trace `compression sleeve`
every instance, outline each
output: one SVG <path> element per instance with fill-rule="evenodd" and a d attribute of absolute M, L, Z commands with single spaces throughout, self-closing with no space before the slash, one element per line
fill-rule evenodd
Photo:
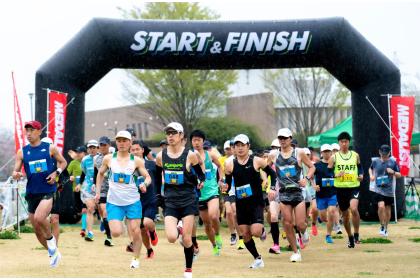
<path fill-rule="evenodd" d="M 201 182 L 205 181 L 205 175 L 202 170 L 200 165 L 198 164 L 194 165 L 192 167 L 194 170 L 198 178 Z"/>
<path fill-rule="evenodd" d="M 364 173 L 364 171 L 362 166 L 359 162 L 357 165 L 358 171 L 358 175 L 363 175 Z"/>
<path fill-rule="evenodd" d="M 94 173 L 93 184 L 97 185 L 96 184 L 96 179 L 98 174 L 98 170 L 95 166 L 94 169 Z"/>
<path fill-rule="evenodd" d="M 226 192 L 229 193 L 229 192 L 231 188 L 232 182 L 232 178 L 233 178 L 232 174 L 226 174 L 225 177 L 225 182 L 228 186 L 228 188 Z"/>
<path fill-rule="evenodd" d="M 84 181 L 85 177 L 86 176 L 84 172 L 82 170 L 82 173 L 80 177 L 80 185 L 82 185 Z"/>

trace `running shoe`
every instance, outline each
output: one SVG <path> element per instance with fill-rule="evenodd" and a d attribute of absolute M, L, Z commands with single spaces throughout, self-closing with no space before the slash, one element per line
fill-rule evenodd
<path fill-rule="evenodd" d="M 193 260 L 193 261 L 197 261 L 199 256 L 200 250 L 199 252 L 199 247 L 195 247 L 194 245 Z"/>
<path fill-rule="evenodd" d="M 342 231 L 341 226 L 342 225 L 338 224 L 335 226 L 334 232 L 335 231 L 337 235 L 338 233 L 338 235 L 342 234 Z"/>
<path fill-rule="evenodd" d="M 386 228 L 384 232 L 384 237 L 388 237 L 388 232 Z"/>
<path fill-rule="evenodd" d="M 85 237 L 85 241 L 94 241 L 94 234 L 92 232 L 88 232 L 88 233 Z"/>
<path fill-rule="evenodd" d="M 80 235 L 82 238 L 86 236 L 86 230 L 84 229 L 82 229 L 80 233 Z"/>
<path fill-rule="evenodd" d="M 281 250 L 280 252 L 280 248 L 279 245 L 275 244 L 269 249 L 269 253 L 276 254 L 280 254 Z"/>
<path fill-rule="evenodd" d="M 237 241 L 237 235 L 235 234 L 236 235 L 231 235 L 230 242 L 230 244 L 231 246 L 236 245 Z"/>
<path fill-rule="evenodd" d="M 303 249 L 305 248 L 305 246 L 302 240 L 301 235 L 300 233 L 296 233 L 296 243 L 298 248 Z"/>
<path fill-rule="evenodd" d="M 222 245 L 223 245 L 222 239 L 220 235 L 215 235 L 215 239 L 217 247 L 220 249 L 222 249 Z"/>
<path fill-rule="evenodd" d="M 264 267 L 264 263 L 261 257 L 260 255 L 260 257 L 255 259 L 253 263 L 250 266 L 249 264 L 249 268 L 254 269 L 262 268 Z"/>
<path fill-rule="evenodd" d="M 189 269 L 185 269 L 184 274 L 184 278 L 192 278 L 192 269 L 191 268 Z"/>
<path fill-rule="evenodd" d="M 352 236 L 350 236 L 348 242 L 348 248 L 355 248 L 355 244 L 354 237 Z"/>
<path fill-rule="evenodd" d="M 313 236 L 317 236 L 318 235 L 318 231 L 317 226 L 313 224 L 311 227 L 311 232 Z"/>
<path fill-rule="evenodd" d="M 361 243 L 359 233 L 354 233 L 354 240 L 355 244 L 360 244 Z"/>
<path fill-rule="evenodd" d="M 332 244 L 334 243 L 332 238 L 331 235 L 326 235 L 325 241 L 327 242 L 325 243 Z"/>
<path fill-rule="evenodd" d="M 158 236 L 156 232 L 156 230 L 152 232 L 153 236 L 153 240 L 151 237 L 150 239 L 152 246 L 156 246 L 158 243 Z M 151 231 L 147 231 L 149 232 L 149 236 L 151 235 L 150 232 Z"/>
<path fill-rule="evenodd" d="M 128 245 L 127 244 L 126 251 L 127 252 L 131 252 L 129 253 L 134 252 L 133 247 L 133 242 L 129 242 L 131 243 Z"/>
<path fill-rule="evenodd" d="M 154 252 L 152 248 L 150 252 L 149 249 L 146 253 L 146 255 L 145 259 L 153 259 L 154 257 Z"/>
<path fill-rule="evenodd" d="M 305 231 L 301 237 L 301 241 L 302 241 L 305 247 L 309 244 L 310 237 L 308 232 L 306 229 Z"/>
<path fill-rule="evenodd" d="M 104 245 L 107 246 L 111 247 L 114 246 L 114 242 L 113 244 L 112 239 L 106 238 L 104 242 Z"/>
<path fill-rule="evenodd" d="M 50 263 L 50 267 L 53 268 L 57 267 L 61 259 L 61 254 L 58 249 L 57 247 L 52 253 L 51 251 Z"/>
<path fill-rule="evenodd" d="M 237 249 L 240 250 L 241 250 L 245 249 L 245 245 L 243 239 L 239 239 L 238 245 Z"/>
<path fill-rule="evenodd" d="M 133 258 L 130 265 L 130 268 L 135 269 L 139 268 L 140 264 L 138 259 L 134 258 Z"/>
<path fill-rule="evenodd" d="M 263 227 L 263 231 L 260 237 L 260 239 L 261 241 L 265 241 L 267 237 L 267 234 L 265 229 Z"/>
<path fill-rule="evenodd" d="M 213 247 L 212 252 L 214 256 L 220 256 L 220 249 L 216 243 Z"/>
<path fill-rule="evenodd" d="M 300 252 L 298 251 L 297 253 L 293 253 L 290 258 L 290 261 L 293 262 L 301 262 L 302 260 L 302 258 Z"/>
<path fill-rule="evenodd" d="M 379 232 L 379 233 L 381 236 L 385 236 L 385 231 L 386 231 L 384 226 L 381 226 Z"/>
<path fill-rule="evenodd" d="M 100 229 L 101 233 L 105 233 L 105 229 L 103 221 L 101 221 L 100 225 Z"/>

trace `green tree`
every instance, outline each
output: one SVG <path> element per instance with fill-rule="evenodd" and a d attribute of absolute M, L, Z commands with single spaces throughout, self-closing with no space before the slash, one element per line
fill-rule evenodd
<path fill-rule="evenodd" d="M 318 134 L 327 129 L 328 123 L 336 112 L 343 109 L 351 92 L 341 84 L 330 74 L 323 68 L 297 68 L 293 69 L 265 70 L 263 75 L 266 86 L 273 92 L 276 102 L 282 107 L 289 111 L 289 116 L 290 128 L 294 129 L 300 144 L 306 145 L 307 137 L 313 135 Z"/>
<path fill-rule="evenodd" d="M 163 125 L 176 120 L 182 124 L 187 135 L 196 126 L 200 119 L 219 109 L 226 104 L 226 100 L 230 95 L 229 86 L 237 81 L 237 71 L 225 70 L 131 70 L 127 70 L 132 84 L 125 84 L 126 90 L 123 96 L 133 104 L 144 104 L 145 109 L 157 117 L 158 121 Z M 217 14 L 207 8 L 202 8 L 198 3 L 176 2 L 163 2 L 159 3 L 146 3 L 144 10 L 135 7 L 129 11 L 121 10 L 124 17 L 134 19 L 195 20 L 209 20 L 219 18 Z"/>

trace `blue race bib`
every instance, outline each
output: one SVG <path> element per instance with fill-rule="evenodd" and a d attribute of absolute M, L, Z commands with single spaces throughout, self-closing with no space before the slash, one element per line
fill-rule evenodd
<path fill-rule="evenodd" d="M 330 187 L 334 186 L 334 179 L 332 178 L 322 178 L 322 187 Z"/>
<path fill-rule="evenodd" d="M 171 171 L 165 170 L 164 175 L 164 180 L 165 184 L 178 185 L 180 185 L 184 183 L 184 172 L 182 171 Z"/>
<path fill-rule="evenodd" d="M 205 173 L 206 180 L 208 180 L 212 179 L 212 174 L 211 169 L 207 169 L 206 168 Z"/>
<path fill-rule="evenodd" d="M 130 183 L 130 178 L 131 176 L 127 174 L 118 173 L 114 173 L 113 176 L 113 180 L 115 183 L 128 184 Z"/>
<path fill-rule="evenodd" d="M 31 161 L 29 162 L 30 172 L 33 174 L 40 173 L 48 171 L 48 169 L 46 159 L 40 159 L 42 160 Z"/>
<path fill-rule="evenodd" d="M 296 176 L 297 172 L 296 173 L 296 169 L 294 165 L 289 165 L 287 166 L 283 166 L 279 167 L 279 174 L 280 178 L 284 178 Z"/>
<path fill-rule="evenodd" d="M 241 187 L 236 187 L 236 198 L 239 199 L 243 199 L 249 197 L 253 195 L 251 186 L 249 185 L 251 184 L 246 184 L 248 185 L 239 186 Z"/>
<path fill-rule="evenodd" d="M 386 174 L 385 176 L 381 176 L 376 178 L 376 183 L 378 187 L 384 186 L 388 186 L 390 182 L 389 179 L 389 178 Z"/>

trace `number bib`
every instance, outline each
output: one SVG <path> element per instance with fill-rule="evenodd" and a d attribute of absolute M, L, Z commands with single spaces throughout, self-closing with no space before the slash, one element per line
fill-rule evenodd
<path fill-rule="evenodd" d="M 334 179 L 332 178 L 322 178 L 322 187 L 330 187 L 334 186 Z"/>
<path fill-rule="evenodd" d="M 206 180 L 210 180 L 212 178 L 212 174 L 211 169 L 207 169 L 206 168 L 205 173 Z"/>
<path fill-rule="evenodd" d="M 130 183 L 130 178 L 131 176 L 127 174 L 119 173 L 114 173 L 113 176 L 113 180 L 115 183 L 119 183 L 128 184 Z"/>
<path fill-rule="evenodd" d="M 165 170 L 164 175 L 164 180 L 165 184 L 178 185 L 180 185 L 184 183 L 184 172 L 182 171 L 169 171 Z"/>
<path fill-rule="evenodd" d="M 381 176 L 376 178 L 376 185 L 379 187 L 388 186 L 390 182 L 389 179 L 389 177 L 385 175 L 386 176 Z"/>
<path fill-rule="evenodd" d="M 48 171 L 48 169 L 46 159 L 40 159 L 42 160 L 31 161 L 29 162 L 30 172 L 34 174 L 35 173 L 40 173 Z"/>
<path fill-rule="evenodd" d="M 342 177 L 336 178 L 341 182 L 354 182 L 356 181 L 356 177 L 355 174 L 353 174 L 345 173 Z"/>
<path fill-rule="evenodd" d="M 142 184 L 145 180 L 146 179 L 142 176 L 140 176 L 136 178 L 136 185 L 139 186 L 141 185 L 139 184 Z"/>
<path fill-rule="evenodd" d="M 253 195 L 251 186 L 249 184 L 241 186 L 237 187 L 236 188 L 236 197 L 237 199 L 241 199 L 249 197 Z"/>
<path fill-rule="evenodd" d="M 293 165 L 287 165 L 289 166 L 284 166 L 278 167 L 279 169 L 279 174 L 280 178 L 284 178 L 296 176 L 297 172 L 296 171 L 296 167 Z"/>
<path fill-rule="evenodd" d="M 76 177 L 75 181 L 77 185 L 80 184 L 80 176 L 76 176 Z"/>

